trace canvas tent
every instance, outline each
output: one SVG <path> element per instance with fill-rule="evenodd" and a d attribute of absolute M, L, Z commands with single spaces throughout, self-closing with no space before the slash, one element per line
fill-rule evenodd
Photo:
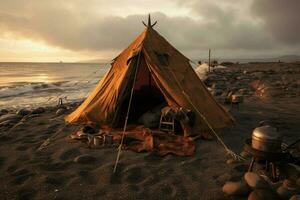
<path fill-rule="evenodd" d="M 164 102 L 170 106 L 175 106 L 187 108 L 195 112 L 196 116 L 195 123 L 191 130 L 192 134 L 201 134 L 208 130 L 206 120 L 215 129 L 223 128 L 233 124 L 233 119 L 230 114 L 223 109 L 216 101 L 196 74 L 190 63 L 189 59 L 184 56 L 156 31 L 153 29 L 153 25 L 148 25 L 144 31 L 120 54 L 114 59 L 108 72 L 86 99 L 76 110 L 64 119 L 70 123 L 91 123 L 106 124 L 112 126 L 122 125 L 129 103 L 130 91 L 133 90 L 133 99 L 131 103 L 130 116 L 133 119 L 139 116 L 148 109 Z M 198 114 L 200 111 L 202 117 Z"/>

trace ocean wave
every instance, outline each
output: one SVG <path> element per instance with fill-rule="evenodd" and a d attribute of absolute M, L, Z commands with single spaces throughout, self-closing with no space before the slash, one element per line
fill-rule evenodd
<path fill-rule="evenodd" d="M 58 82 L 47 83 L 43 82 L 16 82 L 8 86 L 7 86 L 0 88 L 0 98 L 6 98 L 19 96 L 31 94 L 44 93 L 59 93 L 63 92 L 67 90 L 69 91 L 74 90 L 79 90 L 91 87 L 97 83 L 94 81 L 60 81 Z"/>

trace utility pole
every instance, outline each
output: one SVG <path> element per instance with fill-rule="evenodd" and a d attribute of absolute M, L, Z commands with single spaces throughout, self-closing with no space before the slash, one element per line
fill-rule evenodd
<path fill-rule="evenodd" d="M 209 49 L 209 60 L 208 61 L 209 71 L 210 73 L 211 61 L 211 49 Z"/>

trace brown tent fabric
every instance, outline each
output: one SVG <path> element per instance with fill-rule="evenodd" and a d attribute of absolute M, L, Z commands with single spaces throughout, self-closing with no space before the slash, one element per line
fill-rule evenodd
<path fill-rule="evenodd" d="M 193 135 L 207 132 L 208 128 L 207 124 L 197 112 L 197 110 L 202 114 L 214 129 L 220 129 L 232 125 L 234 121 L 230 114 L 223 109 L 216 101 L 196 74 L 189 62 L 189 60 L 170 44 L 151 27 L 147 27 L 135 40 L 132 44 L 113 60 L 111 68 L 84 102 L 72 113 L 64 119 L 70 123 L 87 123 L 110 124 L 117 124 L 125 113 L 121 110 L 126 102 L 133 84 L 136 69 L 138 70 L 134 87 L 136 89 L 149 85 L 157 88 L 160 92 L 169 106 L 178 106 L 193 110 L 196 114 L 196 119 L 195 124 L 191 130 Z M 138 102 L 135 102 L 131 107 L 137 106 Z"/>

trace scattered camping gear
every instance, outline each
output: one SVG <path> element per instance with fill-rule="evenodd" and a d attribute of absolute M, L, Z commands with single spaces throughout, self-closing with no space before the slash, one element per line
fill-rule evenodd
<path fill-rule="evenodd" d="M 259 127 L 258 127 L 254 129 L 252 136 L 252 146 L 253 148 L 261 151 L 270 152 L 279 152 L 283 150 L 281 149 L 282 143 L 282 137 L 280 133 L 274 127 L 267 125 Z"/>
<path fill-rule="evenodd" d="M 182 156 L 190 156 L 194 154 L 195 150 L 195 141 L 191 138 L 180 135 L 165 134 L 165 132 L 151 130 L 142 126 L 130 128 L 125 132 L 122 149 L 129 149 L 138 152 L 146 151 L 150 152 L 154 152 L 158 155 L 163 156 L 168 154 L 172 154 Z M 115 147 L 119 145 L 122 139 L 123 133 L 121 130 L 113 129 L 100 129 L 97 133 L 91 134 L 85 132 L 81 129 L 71 135 L 71 139 L 83 141 L 81 142 L 86 143 L 89 148 L 96 148 Z"/>

